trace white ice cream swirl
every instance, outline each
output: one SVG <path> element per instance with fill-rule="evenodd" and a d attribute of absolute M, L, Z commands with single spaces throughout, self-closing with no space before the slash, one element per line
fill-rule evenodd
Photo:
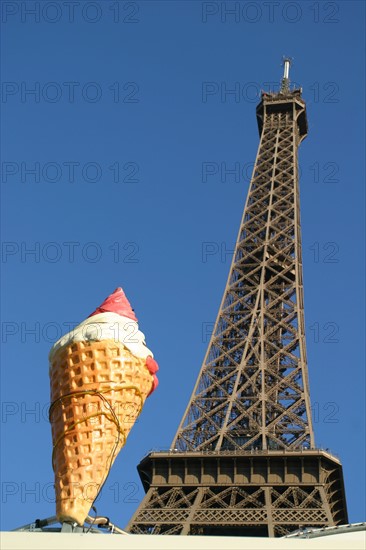
<path fill-rule="evenodd" d="M 122 343 L 134 356 L 145 359 L 149 356 L 153 357 L 153 353 L 146 346 L 144 334 L 139 330 L 137 322 L 131 319 L 112 312 L 107 312 L 94 315 L 86 319 L 71 331 L 60 338 L 52 347 L 49 354 L 50 363 L 54 354 L 60 347 L 82 341 L 93 341 L 112 340 Z"/>

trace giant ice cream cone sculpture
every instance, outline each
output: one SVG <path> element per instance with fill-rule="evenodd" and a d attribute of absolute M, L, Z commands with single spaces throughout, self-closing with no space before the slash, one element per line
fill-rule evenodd
<path fill-rule="evenodd" d="M 125 443 L 127 437 L 148 396 L 156 387 L 158 382 L 155 374 L 158 369 L 152 353 L 146 346 L 143 334 L 138 330 L 137 319 L 122 289 L 118 288 L 82 323 L 58 341 L 52 348 L 49 355 L 51 392 L 50 423 L 52 427 L 53 449 L 52 459 L 55 476 L 56 512 L 59 522 L 68 521 L 83 525 L 88 513 L 104 482 L 117 455 Z"/>

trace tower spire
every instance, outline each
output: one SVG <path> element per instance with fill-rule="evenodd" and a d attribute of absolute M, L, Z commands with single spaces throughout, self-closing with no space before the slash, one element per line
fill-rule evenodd
<path fill-rule="evenodd" d="M 283 60 L 283 65 L 284 69 L 282 81 L 281 82 L 281 86 L 280 93 L 284 94 L 289 93 L 290 89 L 289 86 L 290 82 L 289 77 L 289 70 L 292 63 L 292 59 L 289 57 L 284 57 Z"/>

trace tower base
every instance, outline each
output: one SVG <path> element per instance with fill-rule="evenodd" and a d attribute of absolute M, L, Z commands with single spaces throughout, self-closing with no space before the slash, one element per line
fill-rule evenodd
<path fill-rule="evenodd" d="M 138 469 L 146 494 L 138 509 L 127 527 L 127 532 L 139 534 L 205 535 L 279 537 L 300 529 L 346 524 L 348 520 L 341 462 L 335 457 L 324 450 L 305 449 L 290 451 L 223 451 L 187 452 L 175 451 L 151 453 L 140 462 Z"/>

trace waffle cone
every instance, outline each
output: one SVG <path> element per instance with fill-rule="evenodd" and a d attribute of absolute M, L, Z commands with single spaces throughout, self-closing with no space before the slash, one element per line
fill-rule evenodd
<path fill-rule="evenodd" d="M 50 421 L 52 427 L 53 449 L 52 459 L 55 476 L 56 514 L 59 521 L 71 521 L 83 525 L 89 511 L 103 484 L 116 457 L 123 445 L 151 389 L 153 379 L 145 365 L 145 359 L 136 358 L 121 344 L 110 339 L 98 342 L 77 342 L 60 348 L 53 354 L 50 370 L 51 396 Z"/>

